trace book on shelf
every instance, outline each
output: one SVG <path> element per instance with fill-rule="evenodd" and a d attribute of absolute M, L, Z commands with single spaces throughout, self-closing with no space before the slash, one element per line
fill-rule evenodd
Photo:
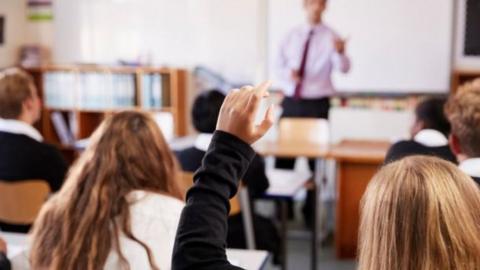
<path fill-rule="evenodd" d="M 64 117 L 61 112 L 52 112 L 50 116 L 55 130 L 62 145 L 69 145 L 73 144 L 75 140 L 73 135 L 70 130 Z"/>
<path fill-rule="evenodd" d="M 44 86 L 45 96 L 45 102 L 47 106 L 52 108 L 75 109 L 115 109 L 135 106 L 135 97 L 136 87 L 134 74 L 118 74 L 94 72 L 84 72 L 80 73 L 70 72 L 49 72 L 45 74 Z"/>
<path fill-rule="evenodd" d="M 143 107 L 149 109 L 159 109 L 163 107 L 163 79 L 161 74 L 143 74 L 143 78 L 142 101 Z"/>

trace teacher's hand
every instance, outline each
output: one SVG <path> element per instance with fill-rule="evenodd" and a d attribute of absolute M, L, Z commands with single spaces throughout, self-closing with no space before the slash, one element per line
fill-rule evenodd
<path fill-rule="evenodd" d="M 265 82 L 256 87 L 246 86 L 241 89 L 235 89 L 227 96 L 221 108 L 217 124 L 217 129 L 231 134 L 237 137 L 247 143 L 252 144 L 263 136 L 273 124 L 273 106 L 269 107 L 265 115 L 263 120 L 259 125 L 255 125 L 255 119 L 261 100 L 269 95 L 267 90 L 271 84 L 270 82 Z"/>
<path fill-rule="evenodd" d="M 345 52 L 346 45 L 347 41 L 346 39 L 336 38 L 334 41 L 334 47 L 336 51 L 340 54 L 344 54 Z"/>

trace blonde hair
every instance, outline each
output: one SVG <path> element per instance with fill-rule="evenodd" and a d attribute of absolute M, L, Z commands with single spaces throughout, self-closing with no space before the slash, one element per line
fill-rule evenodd
<path fill-rule="evenodd" d="M 36 92 L 32 77 L 27 73 L 17 68 L 9 68 L 0 72 L 0 118 L 9 119 L 17 119 L 21 115 L 24 101 L 33 96 Z"/>
<path fill-rule="evenodd" d="M 156 123 L 148 114 L 126 110 L 105 120 L 92 137 L 92 142 L 70 171 L 66 181 L 60 192 L 47 202 L 34 225 L 31 255 L 32 269 L 74 269 L 97 270 L 103 269 L 108 256 L 113 249 L 119 256 L 122 269 L 130 269 L 128 262 L 121 250 L 119 236 L 122 234 L 141 245 L 147 253 L 151 269 L 159 269 L 149 247 L 133 235 L 130 221 L 129 204 L 126 197 L 132 190 L 145 190 L 165 194 L 182 200 L 183 196 L 178 184 L 179 171 L 177 163 Z"/>
<path fill-rule="evenodd" d="M 445 112 L 452 128 L 451 133 L 457 137 L 459 141 L 461 149 L 468 157 L 476 157 L 480 156 L 480 78 L 471 82 L 465 84 L 459 88 L 456 94 L 450 97 L 445 107 Z"/>
<path fill-rule="evenodd" d="M 480 269 L 480 190 L 471 178 L 465 175 L 453 164 L 434 157 L 416 156 L 411 156 L 388 165 L 381 169 L 374 177 L 370 183 L 362 199 L 361 222 L 359 234 L 359 270 L 419 270 L 460 269 L 469 270 Z"/>

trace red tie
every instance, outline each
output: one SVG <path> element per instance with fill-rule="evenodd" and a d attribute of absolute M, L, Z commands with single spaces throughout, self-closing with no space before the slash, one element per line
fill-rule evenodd
<path fill-rule="evenodd" d="M 296 86 L 294 94 L 294 99 L 298 100 L 299 99 L 301 98 L 302 86 L 306 68 L 307 58 L 309 50 L 311 39 L 313 35 L 314 31 L 312 28 L 309 33 L 307 39 L 305 43 L 302 59 L 299 71 L 299 74 L 300 80 Z"/>

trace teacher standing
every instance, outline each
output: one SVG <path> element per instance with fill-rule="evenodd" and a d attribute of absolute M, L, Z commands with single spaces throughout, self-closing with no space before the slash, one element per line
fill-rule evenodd
<path fill-rule="evenodd" d="M 280 87 L 284 91 L 285 97 L 282 105 L 283 109 L 282 117 L 293 117 L 318 118 L 329 119 L 330 97 L 336 93 L 331 78 L 332 72 L 336 69 L 344 73 L 348 72 L 350 68 L 350 61 L 345 52 L 346 42 L 342 39 L 328 26 L 323 22 L 322 17 L 326 8 L 327 0 L 302 0 L 307 17 L 307 24 L 301 25 L 291 30 L 282 43 L 280 49 L 277 65 Z M 302 208 L 306 224 L 310 227 L 313 225 L 313 217 L 312 213 L 314 201 L 313 192 L 308 192 L 305 206 Z M 295 163 L 294 159 L 278 158 L 275 164 L 277 168 L 292 169 Z M 309 160 L 310 169 L 314 171 L 314 160 Z M 293 216 L 293 207 L 289 206 L 289 217 Z"/>
<path fill-rule="evenodd" d="M 307 24 L 299 26 L 293 29 L 282 42 L 277 66 L 280 79 L 280 85 L 286 97 L 283 103 L 283 117 L 311 117 L 328 119 L 328 114 L 330 106 L 330 98 L 336 92 L 331 79 L 332 72 L 335 68 L 344 73 L 348 72 L 350 68 L 350 62 L 345 53 L 345 42 L 330 27 L 323 23 L 322 18 L 328 0 L 303 0 L 304 7 L 307 15 Z"/>

